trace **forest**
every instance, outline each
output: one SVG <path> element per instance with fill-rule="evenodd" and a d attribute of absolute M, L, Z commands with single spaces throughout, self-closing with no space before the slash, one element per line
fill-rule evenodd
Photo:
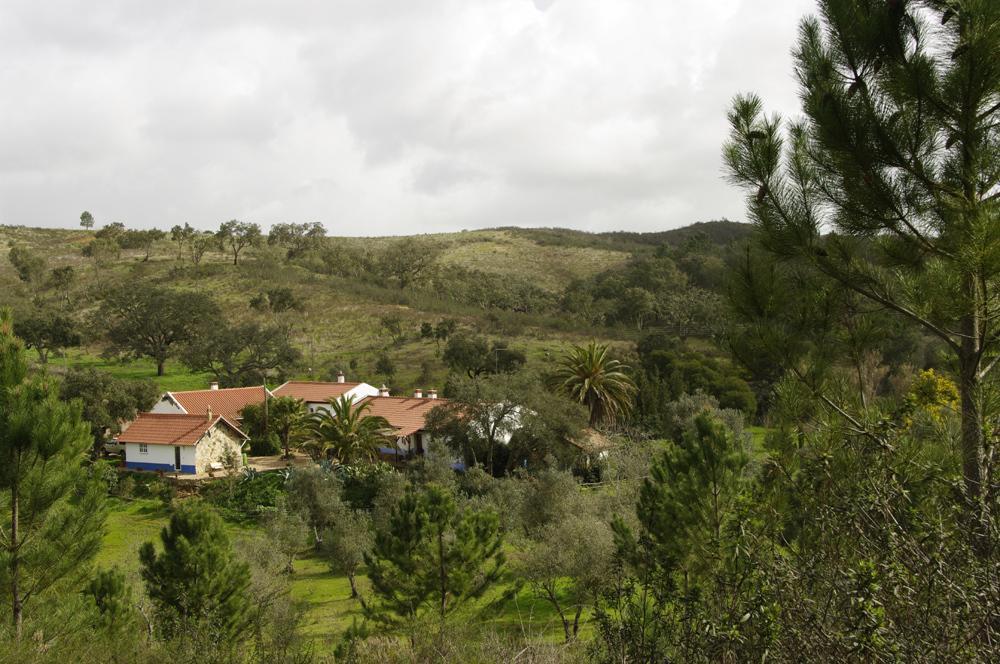
<path fill-rule="evenodd" d="M 720 149 L 727 179 L 746 194 L 748 224 L 715 219 L 656 234 L 520 227 L 376 238 L 340 237 L 320 223 L 221 222 L 211 231 L 185 224 L 158 231 L 82 213 L 73 230 L 0 227 L 0 552 L 0 662 L 793 662 L 1000 661 L 1000 482 L 997 478 L 1000 410 L 1000 4 L 986 0 L 907 2 L 823 0 L 817 16 L 803 19 L 792 58 L 802 115 L 781 119 L 756 94 L 736 94 L 728 109 L 729 138 Z M 338 380 L 338 373 L 402 395 L 435 388 L 443 398 L 426 418 L 433 443 L 406 463 L 388 463 L 376 454 L 387 438 L 386 420 L 343 398 L 312 414 L 300 400 L 280 396 L 240 411 L 250 456 L 282 459 L 274 470 L 225 472 L 197 482 L 123 468 L 106 447 L 167 391 Z"/>

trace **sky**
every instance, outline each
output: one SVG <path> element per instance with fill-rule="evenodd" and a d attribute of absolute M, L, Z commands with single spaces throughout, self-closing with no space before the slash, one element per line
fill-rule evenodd
<path fill-rule="evenodd" d="M 651 0 L 163 0 L 4 0 L 0 20 L 0 224 L 73 228 L 83 210 L 92 212 L 99 226 L 116 220 L 141 229 L 187 223 L 207 230 L 233 218 L 262 224 L 321 221 L 330 235 L 400 235 L 513 225 L 563 227 L 592 231 L 658 231 L 711 219 L 745 220 L 743 193 L 725 181 L 720 152 L 727 134 L 726 111 L 736 93 L 758 92 L 770 111 L 794 116 L 798 107 L 790 53 L 801 17 L 814 11 L 814 0 L 684 2 Z"/>

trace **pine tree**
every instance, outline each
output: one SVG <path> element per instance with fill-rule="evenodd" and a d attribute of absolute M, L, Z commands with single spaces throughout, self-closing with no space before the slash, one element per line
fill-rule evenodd
<path fill-rule="evenodd" d="M 88 426 L 82 419 L 80 403 L 59 400 L 58 385 L 47 376 L 29 376 L 23 343 L 14 336 L 11 315 L 6 311 L 0 311 L 0 510 L 7 515 L 0 533 L 0 585 L 10 601 L 15 634 L 20 638 L 26 604 L 58 583 L 82 573 L 99 549 L 104 517 L 104 492 L 99 483 L 88 479 L 82 464 L 91 442 Z"/>
<path fill-rule="evenodd" d="M 987 454 L 995 409 L 988 394 L 1000 347 L 998 327 L 1000 272 L 1000 57 L 1000 3 L 990 0 L 908 2 L 904 0 L 821 0 L 820 18 L 803 21 L 794 60 L 805 117 L 783 129 L 780 118 L 766 116 L 757 96 L 738 96 L 729 115 L 733 133 L 724 151 L 731 179 L 751 192 L 747 203 L 761 242 L 787 274 L 814 284 L 817 291 L 844 290 L 873 315 L 897 318 L 939 340 L 956 368 L 960 395 L 962 472 L 969 510 L 984 527 L 995 491 Z M 827 406 L 840 412 L 858 432 L 884 445 L 884 437 L 861 415 L 826 397 Z M 766 324 L 773 299 L 759 292 L 753 325 Z M 775 355 L 786 367 L 802 358 L 795 346 Z M 815 311 L 824 303 L 817 297 Z"/>
<path fill-rule="evenodd" d="M 491 512 L 459 509 L 452 494 L 440 486 L 430 483 L 420 490 L 408 490 L 390 518 L 389 528 L 377 534 L 372 552 L 364 556 L 373 590 L 379 601 L 368 613 L 378 619 L 390 621 L 395 617 L 411 620 L 427 613 L 435 614 L 442 621 L 462 603 L 481 596 L 499 577 L 504 561 L 498 516 Z"/>
<path fill-rule="evenodd" d="M 206 505 L 196 502 L 183 504 L 174 512 L 167 527 L 161 531 L 162 553 L 157 553 L 152 542 L 146 542 L 140 550 L 141 574 L 148 594 L 156 608 L 159 629 L 166 636 L 171 636 L 192 622 L 201 622 L 221 640 L 232 640 L 246 624 L 250 607 L 248 589 L 250 581 L 248 567 L 235 555 L 221 519 Z"/>
<path fill-rule="evenodd" d="M 90 581 L 84 589 L 84 594 L 93 600 L 100 617 L 99 625 L 106 628 L 120 629 L 124 627 L 132 613 L 131 594 L 132 589 L 128 584 L 124 575 L 117 569 L 99 571 Z"/>

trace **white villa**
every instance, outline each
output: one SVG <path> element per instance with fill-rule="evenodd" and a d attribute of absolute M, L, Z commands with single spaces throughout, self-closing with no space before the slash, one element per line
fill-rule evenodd
<path fill-rule="evenodd" d="M 353 399 L 356 404 L 365 398 L 379 395 L 379 389 L 367 383 L 361 382 L 346 382 L 343 372 L 338 372 L 335 382 L 293 381 L 289 381 L 276 388 L 272 392 L 275 397 L 293 397 L 304 401 L 310 413 L 315 412 L 321 408 L 329 410 L 328 399 L 338 399 L 345 396 Z"/>
<path fill-rule="evenodd" d="M 118 436 L 118 442 L 125 447 L 126 468 L 192 474 L 201 474 L 223 469 L 228 457 L 241 469 L 243 448 L 248 439 L 238 426 L 222 415 L 214 415 L 210 409 L 203 415 L 142 413 Z"/>
<path fill-rule="evenodd" d="M 304 401 L 310 413 L 329 408 L 329 399 L 351 398 L 356 405 L 367 404 L 369 416 L 383 416 L 393 429 L 395 441 L 379 450 L 385 460 L 397 461 L 424 453 L 430 441 L 425 425 L 427 415 L 434 407 L 448 402 L 438 398 L 436 390 L 415 390 L 412 397 L 391 396 L 387 387 L 377 388 L 365 382 L 346 382 L 343 373 L 338 373 L 336 382 L 289 381 L 270 391 L 262 386 L 220 389 L 217 383 L 211 383 L 210 389 L 166 392 L 149 412 L 140 414 L 118 437 L 117 442 L 125 451 L 126 467 L 132 469 L 197 474 L 223 469 L 226 456 L 232 454 L 242 461 L 242 451 L 249 438 L 241 429 L 240 411 L 248 405 L 263 403 L 267 397 L 291 397 Z"/>

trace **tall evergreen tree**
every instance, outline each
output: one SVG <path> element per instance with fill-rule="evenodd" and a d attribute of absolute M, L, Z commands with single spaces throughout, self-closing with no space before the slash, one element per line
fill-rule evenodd
<path fill-rule="evenodd" d="M 104 516 L 102 487 L 87 478 L 81 463 L 92 439 L 87 424 L 82 420 L 80 403 L 61 401 L 56 383 L 47 376 L 29 376 L 23 343 L 14 336 L 10 313 L 3 310 L 0 314 L 0 511 L 7 515 L 0 533 L 0 584 L 11 606 L 15 634 L 20 638 L 26 605 L 58 582 L 82 573 L 99 548 Z"/>
<path fill-rule="evenodd" d="M 439 485 L 429 484 L 421 490 L 408 490 L 391 516 L 389 528 L 377 534 L 372 552 L 364 555 L 374 593 L 380 601 L 368 611 L 376 618 L 392 621 L 393 617 L 411 620 L 430 612 L 442 621 L 462 603 L 481 596 L 499 577 L 504 561 L 498 516 L 491 512 L 460 509 L 451 493 Z"/>
<path fill-rule="evenodd" d="M 737 97 L 729 117 L 733 134 L 724 151 L 731 179 L 749 190 L 749 211 L 764 247 L 798 280 L 814 285 L 818 291 L 840 288 L 876 315 L 897 317 L 940 341 L 956 368 L 961 414 L 961 463 L 967 502 L 983 531 L 996 488 L 988 442 L 995 436 L 995 401 L 990 395 L 1000 342 L 996 321 L 1000 308 L 1000 60 L 1000 4 L 992 0 L 948 1 L 820 0 L 820 17 L 803 20 L 794 59 L 805 118 L 783 128 L 780 118 L 765 116 L 761 100 L 751 95 Z M 863 414 L 827 397 L 826 404 L 843 415 L 858 432 L 884 445 L 886 440 Z M 758 290 L 754 301 L 742 302 L 753 325 L 767 326 L 775 300 Z M 786 367 L 802 363 L 805 344 L 800 340 L 775 355 Z"/>
<path fill-rule="evenodd" d="M 188 622 L 204 623 L 220 640 L 233 640 L 246 623 L 250 607 L 248 588 L 250 581 L 248 567 L 235 554 L 220 517 L 206 504 L 187 502 L 174 512 L 167 527 L 161 531 L 162 552 L 158 553 L 152 542 L 146 542 L 140 550 L 141 573 L 148 595 L 155 605 L 160 631 L 170 637 Z"/>

